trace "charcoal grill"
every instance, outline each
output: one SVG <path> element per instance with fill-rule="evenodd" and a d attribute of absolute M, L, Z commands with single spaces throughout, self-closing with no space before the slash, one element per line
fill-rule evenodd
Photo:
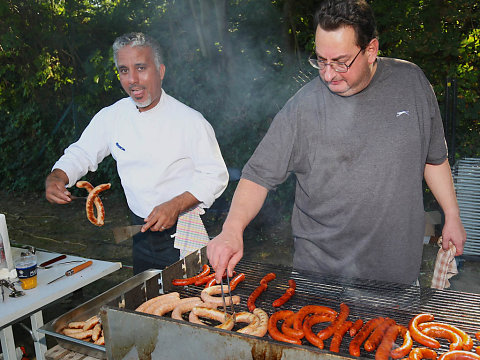
<path fill-rule="evenodd" d="M 120 291 L 115 288 L 102 295 L 105 301 L 93 301 L 94 305 L 86 302 L 76 314 L 100 311 L 105 330 L 106 348 L 102 348 L 110 359 L 139 358 L 203 358 L 220 359 L 229 358 L 316 359 L 353 358 L 348 354 L 349 334 L 344 337 L 338 354 L 329 352 L 330 339 L 325 341 L 325 350 L 320 350 L 303 340 L 302 345 L 291 345 L 275 341 L 267 335 L 261 339 L 251 336 L 175 320 L 167 316 L 161 317 L 138 313 L 133 310 L 144 301 L 163 292 L 178 291 L 182 297 L 200 296 L 203 286 L 173 287 L 170 280 L 184 276 L 190 277 L 199 272 L 202 264 L 207 262 L 204 248 L 161 272 L 153 273 L 141 284 L 137 281 L 134 287 L 124 286 Z M 257 300 L 256 304 L 270 315 L 278 309 L 272 307 L 272 302 L 283 294 L 288 287 L 288 279 L 294 279 L 298 285 L 293 298 L 280 308 L 298 311 L 301 307 L 312 304 L 328 306 L 338 311 L 342 302 L 350 307 L 349 320 L 361 318 L 365 321 L 378 316 L 393 318 L 397 323 L 407 326 L 411 318 L 419 313 L 427 312 L 435 315 L 435 321 L 444 322 L 457 326 L 471 335 L 480 330 L 480 295 L 448 290 L 439 290 L 391 283 L 327 276 L 306 272 L 298 272 L 290 268 L 241 260 L 235 271 L 245 273 L 246 279 L 235 288 L 234 294 L 242 298 L 241 304 L 236 306 L 236 311 L 247 311 L 246 300 L 259 283 L 263 276 L 272 271 L 278 276 L 269 284 L 268 289 Z M 373 359 L 375 354 L 364 351 L 362 346 L 361 358 Z M 448 343 L 440 339 L 441 347 L 437 353 L 448 351 Z M 65 316 L 56 320 L 57 325 L 66 320 Z M 323 325 L 319 324 L 313 330 L 320 330 Z M 245 326 L 239 323 L 233 330 Z M 51 328 L 55 329 L 55 323 L 50 324 Z"/>

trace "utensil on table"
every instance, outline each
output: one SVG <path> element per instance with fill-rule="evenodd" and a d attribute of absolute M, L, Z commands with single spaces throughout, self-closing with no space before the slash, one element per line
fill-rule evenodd
<path fill-rule="evenodd" d="M 42 269 L 49 269 L 55 266 L 69 264 L 83 262 L 83 260 L 73 260 L 69 261 L 61 262 L 53 264 L 46 266 L 40 268 Z"/>
<path fill-rule="evenodd" d="M 25 295 L 25 294 L 23 291 L 19 290 L 16 289 L 13 283 L 7 280 L 0 280 L 0 283 L 2 287 L 2 296 L 4 296 L 3 287 L 3 286 L 7 287 L 10 291 L 9 297 L 13 297 L 14 298 L 19 297 Z"/>
<path fill-rule="evenodd" d="M 56 262 L 62 260 L 66 258 L 66 255 L 61 255 L 54 258 L 44 262 L 39 265 L 38 267 L 43 268 Z"/>
<path fill-rule="evenodd" d="M 229 278 L 228 273 L 226 273 L 226 277 L 228 288 L 228 294 L 230 298 L 230 305 L 232 314 L 228 314 L 227 312 L 227 308 L 226 304 L 225 297 L 226 296 L 223 290 L 223 276 L 221 279 L 221 292 L 223 304 L 223 308 L 226 321 L 229 317 L 232 317 L 234 324 L 236 323 L 236 315 L 233 302 L 231 291 Z"/>
<path fill-rule="evenodd" d="M 129 225 L 131 226 L 127 226 L 117 227 L 112 230 L 114 235 L 114 240 L 117 244 L 130 238 L 140 232 L 143 225 Z"/>
<path fill-rule="evenodd" d="M 73 268 L 66 271 L 65 274 L 47 283 L 47 285 L 52 283 L 64 277 L 73 275 L 78 272 L 90 266 L 93 262 L 90 260 L 89 260 Z"/>

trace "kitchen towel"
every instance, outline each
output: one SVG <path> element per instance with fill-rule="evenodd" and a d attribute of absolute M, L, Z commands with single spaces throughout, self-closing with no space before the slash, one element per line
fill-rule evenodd
<path fill-rule="evenodd" d="M 442 245 L 442 237 L 440 237 L 438 241 L 440 248 L 437 254 L 434 271 L 433 275 L 432 280 L 431 288 L 442 289 L 450 287 L 449 279 L 454 275 L 458 274 L 458 271 L 455 259 L 456 248 L 450 241 L 449 245 L 449 249 L 447 251 L 443 250 Z"/>
<path fill-rule="evenodd" d="M 210 239 L 202 221 L 200 215 L 205 213 L 204 209 L 197 206 L 190 210 L 181 214 L 178 219 L 176 232 L 175 236 L 174 247 L 180 250 L 180 259 L 184 258 L 186 255 L 207 245 Z"/>

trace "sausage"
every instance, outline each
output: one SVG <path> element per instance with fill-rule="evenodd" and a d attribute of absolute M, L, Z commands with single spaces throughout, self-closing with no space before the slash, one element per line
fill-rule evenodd
<path fill-rule="evenodd" d="M 233 329 L 235 323 L 234 322 L 231 316 L 227 314 L 227 318 L 225 318 L 225 312 L 212 308 L 205 307 L 199 306 L 195 306 L 197 307 L 193 307 L 191 312 L 198 317 L 203 317 L 211 319 L 222 323 L 214 327 L 222 329 L 229 330 Z"/>
<path fill-rule="evenodd" d="M 134 310 L 136 311 L 143 312 L 147 312 L 145 310 L 155 303 L 158 302 L 166 301 L 171 300 L 180 300 L 180 296 L 178 292 L 173 292 L 166 294 L 157 296 L 143 303 Z"/>
<path fill-rule="evenodd" d="M 303 338 L 304 336 L 303 328 L 299 330 L 295 329 L 293 329 L 293 324 L 296 314 L 294 314 L 283 321 L 281 328 L 281 331 L 286 335 L 293 338 L 299 339 L 299 340 Z M 330 321 L 330 317 L 329 319 L 326 321 Z"/>
<path fill-rule="evenodd" d="M 269 318 L 268 315 L 263 309 L 259 308 L 255 308 L 253 311 L 253 315 L 254 314 L 258 317 L 260 321 L 258 327 L 257 325 L 257 329 L 252 332 L 251 335 L 255 336 L 262 337 L 267 333 L 268 329 L 268 322 Z"/>
<path fill-rule="evenodd" d="M 480 355 L 477 354 L 469 351 L 459 350 L 453 350 L 455 351 L 450 351 L 445 353 L 440 356 L 438 360 L 480 360 Z"/>
<path fill-rule="evenodd" d="M 363 325 L 363 320 L 361 319 L 359 319 L 355 321 L 352 326 L 349 330 L 349 333 L 351 337 L 354 337 L 361 328 Z"/>
<path fill-rule="evenodd" d="M 197 275 L 189 278 L 175 279 L 172 280 L 172 285 L 177 286 L 185 286 L 195 284 L 196 281 L 201 278 L 208 275 L 210 272 L 210 267 L 208 264 L 204 264 L 202 268 L 202 271 Z"/>
<path fill-rule="evenodd" d="M 327 339 L 332 336 L 334 332 L 338 330 L 346 320 L 348 318 L 350 310 L 347 304 L 341 303 L 340 306 L 340 311 L 337 315 L 335 319 L 329 326 L 322 330 L 317 334 L 318 337 L 323 340 Z"/>
<path fill-rule="evenodd" d="M 329 307 L 317 305 L 308 305 L 303 307 L 296 313 L 293 324 L 293 328 L 297 330 L 302 329 L 302 324 L 305 317 L 309 314 L 321 314 L 328 315 L 330 319 L 329 321 L 333 321 L 338 313 Z"/>
<path fill-rule="evenodd" d="M 370 334 L 380 323 L 384 321 L 385 318 L 379 317 L 370 320 L 362 327 L 351 341 L 349 345 L 349 351 L 350 355 L 358 357 L 360 356 L 360 348 L 361 344 L 365 341 Z"/>
<path fill-rule="evenodd" d="M 350 329 L 353 324 L 351 321 L 346 321 L 342 323 L 342 325 L 334 332 L 330 345 L 330 351 L 339 353 L 339 349 L 344 336 L 346 332 Z"/>
<path fill-rule="evenodd" d="M 237 331 L 237 332 L 245 334 L 250 334 L 250 335 L 256 330 L 260 323 L 260 320 L 258 316 L 252 313 L 248 312 L 238 312 L 240 313 L 236 313 L 235 318 L 236 323 L 241 322 L 246 322 L 249 324 L 248 325 L 238 330 Z"/>
<path fill-rule="evenodd" d="M 375 354 L 375 360 L 388 360 L 393 346 L 399 333 L 399 327 L 395 324 L 391 324 L 388 328 L 382 338 L 380 344 L 379 344 Z"/>
<path fill-rule="evenodd" d="M 475 333 L 475 336 L 478 341 L 480 341 L 480 331 L 479 331 Z"/>
<path fill-rule="evenodd" d="M 189 298 L 185 298 L 183 302 L 179 302 L 172 311 L 171 318 L 179 320 L 183 320 L 182 314 L 190 311 L 194 308 L 193 307 L 197 306 L 203 303 L 203 301 L 198 297 L 193 297 Z M 190 301 L 185 300 L 190 298 Z"/>
<path fill-rule="evenodd" d="M 102 327 L 100 323 L 97 323 L 92 330 L 92 341 L 95 342 L 99 339 L 100 335 L 101 335 Z"/>
<path fill-rule="evenodd" d="M 169 301 L 162 303 L 159 304 L 153 308 L 151 314 L 158 316 L 162 316 L 169 312 L 174 310 L 175 308 L 176 307 L 188 302 L 190 302 L 194 299 L 190 297 L 188 298 L 184 298 L 179 300 L 175 300 Z"/>
<path fill-rule="evenodd" d="M 210 287 L 209 287 L 202 290 L 201 295 L 202 300 L 207 303 L 211 303 L 221 305 L 223 305 L 223 301 L 221 297 L 215 297 L 211 295 L 215 295 L 220 294 L 222 290 L 221 285 L 215 285 Z M 232 296 L 232 300 L 234 304 L 240 304 L 240 297 L 236 295 Z M 225 296 L 225 305 L 231 305 L 230 296 Z M 226 295 L 228 292 L 228 286 L 223 284 L 223 291 Z"/>
<path fill-rule="evenodd" d="M 423 323 L 418 325 L 418 329 L 423 332 L 424 329 L 431 326 L 439 327 L 453 331 L 461 337 L 463 345 L 463 350 L 470 351 L 473 347 L 473 341 L 471 337 L 465 332 L 458 328 L 452 325 L 436 322 L 430 322 L 426 323 Z M 449 350 L 453 350 L 455 349 L 451 349 Z M 459 350 L 461 349 L 456 349 Z"/>
<path fill-rule="evenodd" d="M 399 329 L 399 333 L 403 338 L 403 343 L 401 346 L 391 350 L 390 355 L 393 359 L 399 359 L 404 357 L 408 355 L 411 350 L 413 345 L 413 341 L 410 334 L 409 330 L 405 327 L 401 325 L 396 325 Z"/>
<path fill-rule="evenodd" d="M 451 329 L 445 328 L 438 326 L 433 325 L 423 328 L 422 332 L 428 336 L 435 337 L 444 338 L 450 341 L 450 351 L 455 350 L 462 350 L 463 346 L 462 340 L 461 336 Z"/>
<path fill-rule="evenodd" d="M 78 339 L 83 340 L 88 338 L 92 336 L 93 330 L 86 330 L 86 331 L 82 329 L 64 329 L 63 331 L 65 335 Z M 79 331 L 68 331 L 70 330 L 81 330 Z"/>
<path fill-rule="evenodd" d="M 395 321 L 394 320 L 389 318 L 385 318 L 383 322 L 378 325 L 375 329 L 370 335 L 366 341 L 364 345 L 365 350 L 370 352 L 375 350 L 382 340 L 383 337 L 387 330 L 390 326 L 395 325 Z"/>
<path fill-rule="evenodd" d="M 216 283 L 216 281 L 215 276 L 214 278 L 210 280 L 206 283 L 205 288 L 207 288 L 215 285 Z"/>
<path fill-rule="evenodd" d="M 410 360 L 420 360 L 426 358 L 435 360 L 437 358 L 437 354 L 434 350 L 427 348 L 422 347 L 420 348 L 415 348 L 410 352 L 409 357 Z"/>
<path fill-rule="evenodd" d="M 201 277 L 195 281 L 194 285 L 199 286 L 208 283 L 210 280 L 215 278 L 215 273 L 212 273 L 206 276 Z"/>
<path fill-rule="evenodd" d="M 432 348 L 436 349 L 440 348 L 440 343 L 436 340 L 422 333 L 418 327 L 419 324 L 424 322 L 431 321 L 435 318 L 433 315 L 425 313 L 421 313 L 412 318 L 409 324 L 409 330 L 411 335 L 413 339 L 422 345 Z"/>
<path fill-rule="evenodd" d="M 97 340 L 97 341 L 94 342 L 94 344 L 101 345 L 105 345 L 105 343 L 104 336 L 100 336 Z"/>
<path fill-rule="evenodd" d="M 252 312 L 256 307 L 255 302 L 260 295 L 262 293 L 267 289 L 267 285 L 266 282 L 264 282 L 253 291 L 250 295 L 247 300 L 247 306 L 250 312 L 251 311 Z"/>
<path fill-rule="evenodd" d="M 83 328 L 85 325 L 85 321 L 75 321 L 77 322 L 72 322 L 68 323 L 68 328 L 73 329 L 83 329 Z"/>
<path fill-rule="evenodd" d="M 231 291 L 233 291 L 239 283 L 245 280 L 245 275 L 244 273 L 240 273 L 234 277 L 230 282 L 230 287 Z"/>
<path fill-rule="evenodd" d="M 92 329 L 92 328 L 100 322 L 100 318 L 96 315 L 93 316 L 85 321 L 85 326 L 84 324 L 83 329 L 84 331 Z"/>
<path fill-rule="evenodd" d="M 301 341 L 297 339 L 291 338 L 278 330 L 277 326 L 277 322 L 281 320 L 285 320 L 285 319 L 294 314 L 292 310 L 281 310 L 272 314 L 269 318 L 267 328 L 270 335 L 274 340 L 300 345 Z"/>
<path fill-rule="evenodd" d="M 260 284 L 264 284 L 267 285 L 268 283 L 276 278 L 276 274 L 274 273 L 269 273 L 263 277 L 261 281 L 260 279 Z"/>
<path fill-rule="evenodd" d="M 108 189 L 110 189 L 111 185 L 110 183 L 98 185 L 99 186 L 93 187 L 88 181 L 77 181 L 76 186 L 80 188 L 85 188 L 89 193 L 86 202 L 86 212 L 88 220 L 93 224 L 97 226 L 101 226 L 104 225 L 104 221 L 105 213 L 102 201 L 98 196 L 99 193 Z M 94 204 L 97 212 L 97 217 L 95 217 L 93 208 Z"/>
<path fill-rule="evenodd" d="M 320 322 L 321 322 L 325 321 L 325 317 L 326 318 L 324 314 L 314 314 L 307 317 L 306 317 L 302 325 L 302 328 L 306 339 L 313 345 L 319 348 L 319 349 L 323 349 L 324 348 L 324 344 L 323 340 L 318 337 L 312 330 L 312 326 Z"/>
<path fill-rule="evenodd" d="M 274 306 L 272 307 L 279 307 L 285 304 L 295 293 L 295 289 L 289 287 L 282 296 L 274 301 L 272 305 Z"/>

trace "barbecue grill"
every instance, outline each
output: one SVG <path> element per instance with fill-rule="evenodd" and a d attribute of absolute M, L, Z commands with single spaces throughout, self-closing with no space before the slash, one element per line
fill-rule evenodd
<path fill-rule="evenodd" d="M 146 300 L 163 293 L 178 291 L 182 297 L 200 296 L 203 286 L 173 287 L 171 279 L 195 276 L 207 260 L 205 247 L 162 271 L 147 271 L 136 276 L 45 325 L 40 331 L 55 337 L 63 347 L 97 357 L 116 359 L 133 358 L 157 358 L 262 359 L 323 359 L 354 358 L 347 352 L 351 337 L 346 333 L 338 354 L 329 352 L 330 339 L 325 341 L 325 350 L 320 350 L 303 339 L 301 345 L 292 345 L 272 340 L 268 334 L 261 338 L 234 332 L 246 324 L 237 324 L 232 332 L 173 319 L 168 316 L 159 317 L 133 311 Z M 247 311 L 246 300 L 266 273 L 273 272 L 278 276 L 268 284 L 268 288 L 255 302 L 270 315 L 281 308 L 296 311 L 306 305 L 324 305 L 338 311 L 342 302 L 350 307 L 349 321 L 360 318 L 365 321 L 379 316 L 392 318 L 399 324 L 407 326 L 411 318 L 420 313 L 428 312 L 434 315 L 436 321 L 452 324 L 467 332 L 471 336 L 480 329 L 480 295 L 448 290 L 440 290 L 400 284 L 320 275 L 315 273 L 301 272 L 277 265 L 263 264 L 243 260 L 236 266 L 236 271 L 245 273 L 245 281 L 239 284 L 233 293 L 241 296 L 241 304 L 235 306 L 236 311 Z M 105 347 L 70 338 L 57 332 L 70 321 L 83 320 L 96 313 L 100 313 L 105 333 Z M 279 309 L 273 307 L 272 302 L 283 294 L 288 287 L 288 279 L 294 279 L 297 284 L 296 295 Z M 448 351 L 448 342 L 439 339 L 442 346 L 437 350 L 438 354 Z M 361 358 L 374 359 L 375 353 L 367 353 L 362 347 Z M 314 325 L 314 330 L 319 331 L 325 324 Z M 399 336 L 397 341 L 399 346 L 402 340 Z"/>

